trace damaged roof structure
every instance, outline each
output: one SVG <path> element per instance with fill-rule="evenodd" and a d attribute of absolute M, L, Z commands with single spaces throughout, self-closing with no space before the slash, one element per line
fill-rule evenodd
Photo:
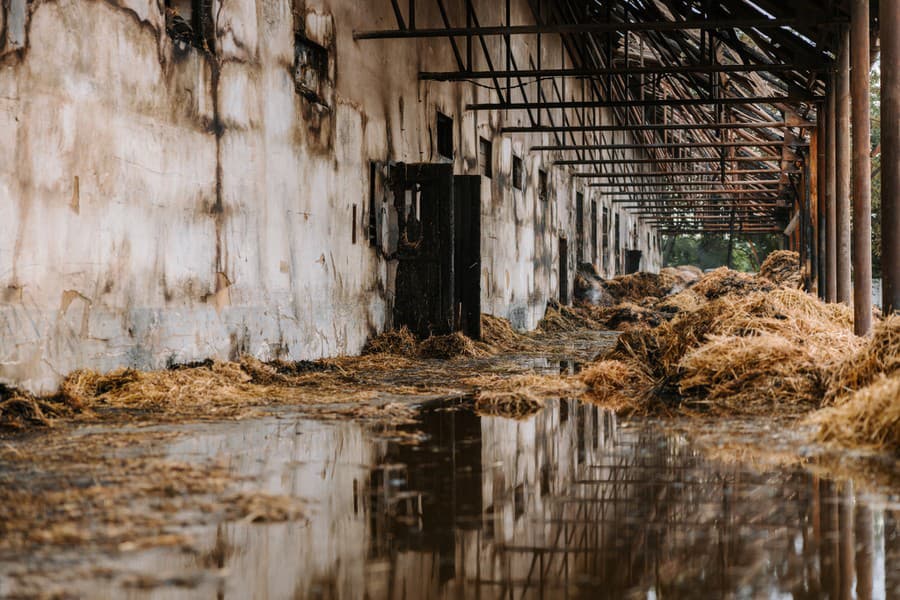
<path fill-rule="evenodd" d="M 850 286 L 850 135 L 850 55 L 854 57 L 854 128 L 868 145 L 868 66 L 877 57 L 880 3 L 861 0 L 776 2 L 768 0 L 681 1 L 677 0 L 530 0 L 537 25 L 519 25 L 511 22 L 508 2 L 505 23 L 483 26 L 467 0 L 465 23 L 450 23 L 442 0 L 438 0 L 444 27 L 416 27 L 414 2 L 410 2 L 406 22 L 398 0 L 391 0 L 397 19 L 397 29 L 355 32 L 356 40 L 448 37 L 458 64 L 457 71 L 421 71 L 421 80 L 488 83 L 495 94 L 492 101 L 468 105 L 470 111 L 499 110 L 527 112 L 528 125 L 503 128 L 510 134 L 553 133 L 555 144 L 531 146 L 533 152 L 553 153 L 555 165 L 573 168 L 578 176 L 668 234 L 786 233 L 802 256 L 807 288 L 830 300 L 848 302 L 854 288 L 860 332 L 871 327 L 869 224 L 871 190 L 856 188 L 857 235 L 855 252 L 860 279 Z M 556 64 L 516 64 L 510 47 L 514 36 L 533 36 L 538 49 L 546 36 L 561 36 L 567 54 Z M 897 306 L 897 250 L 889 241 L 885 306 Z M 490 58 L 484 39 L 493 36 L 504 38 L 507 56 Z M 584 101 L 565 101 L 559 93 L 568 83 L 584 89 Z M 616 124 L 601 123 L 596 114 L 601 107 L 614 110 Z M 895 4 L 886 2 L 882 12 L 893 25 L 898 17 Z M 887 230 L 897 233 L 895 209 L 889 206 Z M 488 69 L 473 67 L 473 56 L 482 50 Z M 620 150 L 642 150 L 641 158 L 621 158 Z M 868 179 L 862 149 L 855 168 Z M 630 132 L 637 143 L 620 143 L 619 133 Z"/>

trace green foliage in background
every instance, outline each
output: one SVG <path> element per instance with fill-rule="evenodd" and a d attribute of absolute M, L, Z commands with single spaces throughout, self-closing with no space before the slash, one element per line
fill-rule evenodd
<path fill-rule="evenodd" d="M 664 266 L 694 265 L 706 270 L 728 265 L 729 235 L 710 236 L 692 235 L 664 237 Z M 770 252 L 780 248 L 780 235 L 759 235 L 757 236 L 735 236 L 732 251 L 732 268 L 740 271 L 751 272 L 757 271 L 761 263 Z"/>
<path fill-rule="evenodd" d="M 877 278 L 881 277 L 881 154 L 880 150 L 881 138 L 880 89 L 880 66 L 877 62 L 871 73 L 870 92 L 871 130 L 871 143 L 874 150 L 872 160 L 872 230 L 873 276 Z"/>

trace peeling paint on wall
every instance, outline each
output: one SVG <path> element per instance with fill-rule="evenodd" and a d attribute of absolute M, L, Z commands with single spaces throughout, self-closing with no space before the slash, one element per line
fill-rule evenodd
<path fill-rule="evenodd" d="M 38 391 L 54 390 L 62 376 L 79 367 L 106 370 L 121 366 L 152 368 L 211 357 L 227 358 L 246 351 L 262 358 L 306 359 L 359 351 L 368 337 L 390 325 L 396 264 L 374 245 L 352 242 L 352 229 L 369 230 L 370 162 L 438 162 L 434 129 L 438 110 L 454 119 L 454 172 L 476 175 L 479 136 L 494 141 L 494 177 L 482 183 L 482 308 L 510 319 L 520 328 L 534 328 L 562 278 L 574 279 L 575 244 L 570 243 L 569 273 L 558 274 L 557 238 L 573 240 L 575 187 L 612 211 L 609 201 L 576 185 L 567 171 L 549 166 L 550 157 L 527 152 L 534 138 L 496 134 L 503 125 L 521 123 L 523 114 L 466 113 L 465 104 L 487 98 L 488 91 L 474 86 L 418 82 L 418 69 L 455 68 L 445 39 L 404 42 L 354 42 L 352 30 L 395 23 L 390 3 L 337 0 L 267 0 L 214 4 L 215 37 L 211 48 L 178 43 L 167 30 L 164 3 L 141 0 L 7 0 L 0 22 L 0 140 L 0 202 L 0 379 Z M 297 32 L 327 51 L 327 78 L 319 98 L 297 92 Z M 643 247 L 647 229 L 623 214 L 622 229 L 637 231 L 649 271 L 659 266 L 659 251 Z M 514 191 L 510 182 L 512 152 L 524 158 L 526 186 Z M 475 2 L 484 22 L 500 21 L 497 3 Z M 532 21 L 526 0 L 513 1 L 515 22 Z M 538 197 L 539 169 L 549 172 L 549 199 Z M 420 22 L 440 22 L 436 7 L 421 7 Z M 514 51 L 523 64 L 535 46 L 527 39 Z M 611 275 L 611 257 L 601 256 L 597 269 Z M 378 187 L 377 210 L 383 210 L 386 191 Z M 448 7 L 455 22 L 465 21 L 458 7 Z M 548 41 L 545 53 L 560 52 Z M 356 205 L 357 223 L 349 225 Z"/>

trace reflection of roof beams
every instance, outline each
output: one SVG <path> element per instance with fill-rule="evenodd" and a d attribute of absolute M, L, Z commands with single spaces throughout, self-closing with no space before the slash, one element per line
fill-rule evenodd
<path fill-rule="evenodd" d="M 826 72 L 831 68 L 831 64 L 821 64 L 815 67 L 808 64 L 796 63 L 782 63 L 778 64 L 697 64 L 641 67 L 631 66 L 590 68 L 528 69 L 514 71 L 494 70 L 439 72 L 421 72 L 419 76 L 421 80 L 446 81 L 465 81 L 483 79 L 513 77 L 575 77 L 579 78 L 612 75 L 626 75 L 633 76 L 650 75 L 730 73 L 777 72 L 809 71 Z"/>
<path fill-rule="evenodd" d="M 446 37 L 534 35 L 539 34 L 574 34 L 635 32 L 654 31 L 658 32 L 715 30 L 720 29 L 778 29 L 794 25 L 802 21 L 796 18 L 784 18 L 770 19 L 751 18 L 747 19 L 716 19 L 700 21 L 651 21 L 600 23 L 556 23 L 532 25 L 430 28 L 386 30 L 354 31 L 352 37 L 356 40 L 439 38 Z M 847 20 L 816 21 L 815 26 L 839 25 Z"/>
<path fill-rule="evenodd" d="M 762 104 L 797 103 L 808 103 L 823 102 L 823 97 L 804 94 L 784 96 L 766 96 L 713 98 L 677 98 L 637 100 L 589 101 L 522 102 L 474 103 L 465 106 L 468 111 L 520 110 L 541 109 L 583 109 L 629 107 L 697 106 L 751 105 Z"/>
<path fill-rule="evenodd" d="M 550 126 L 511 126 L 501 128 L 501 133 L 589 132 L 643 131 L 660 131 L 723 130 L 744 129 L 748 130 L 771 129 L 782 129 L 786 127 L 814 128 L 815 124 L 806 122 L 799 124 L 791 124 L 780 121 L 770 121 L 766 122 L 747 122 L 743 123 L 725 122 L 697 123 L 670 123 L 666 124 L 648 123 L 617 125 Z"/>

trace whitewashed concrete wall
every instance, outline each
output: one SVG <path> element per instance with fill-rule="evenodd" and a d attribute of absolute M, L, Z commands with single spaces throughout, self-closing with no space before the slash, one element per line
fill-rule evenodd
<path fill-rule="evenodd" d="M 215 56 L 195 49 L 179 53 L 165 31 L 162 1 L 9 0 L 2 18 L 7 38 L 0 41 L 0 312 L 0 381 L 48 392 L 73 368 L 160 367 L 171 363 L 250 352 L 262 358 L 304 359 L 359 351 L 367 338 L 390 324 L 393 266 L 366 244 L 369 161 L 435 162 L 435 111 L 455 117 L 456 173 L 476 173 L 478 136 L 494 139 L 495 177 L 485 184 L 483 302 L 486 311 L 510 318 L 522 329 L 535 326 L 548 299 L 558 295 L 557 238 L 567 237 L 574 269 L 574 190 L 581 182 L 550 166 L 552 198 L 546 207 L 536 198 L 537 169 L 553 157 L 527 152 L 537 136 L 498 136 L 499 126 L 527 122 L 525 113 L 466 113 L 467 102 L 488 99 L 488 91 L 471 85 L 417 82 L 417 71 L 456 68 L 447 40 L 354 42 L 353 30 L 396 26 L 389 1 L 279 0 L 215 4 L 217 43 Z M 296 93 L 292 76 L 295 20 L 303 19 L 308 36 L 333 50 L 335 85 L 330 111 L 321 110 Z M 527 186 L 524 192 L 512 191 L 508 177 L 513 149 L 526 160 Z M 482 23 L 500 23 L 503 4 L 482 0 L 475 3 Z M 533 59 L 534 39 L 523 39 L 514 48 L 520 66 Z M 419 7 L 419 26 L 441 23 L 431 3 Z M 525 0 L 514 1 L 514 22 L 534 21 Z M 659 268 L 658 251 L 646 249 L 645 270 Z M 450 6 L 450 19 L 464 23 L 461 1 Z M 545 63 L 560 51 L 545 40 Z M 502 55 L 499 38 L 489 40 L 496 60 Z M 610 257 L 603 257 L 600 271 L 611 274 Z M 639 228 L 639 247 L 646 243 L 644 228 Z M 568 90 L 565 98 L 577 99 L 578 90 Z M 586 189 L 586 211 L 593 195 Z M 625 215 L 622 230 L 633 225 Z"/>

